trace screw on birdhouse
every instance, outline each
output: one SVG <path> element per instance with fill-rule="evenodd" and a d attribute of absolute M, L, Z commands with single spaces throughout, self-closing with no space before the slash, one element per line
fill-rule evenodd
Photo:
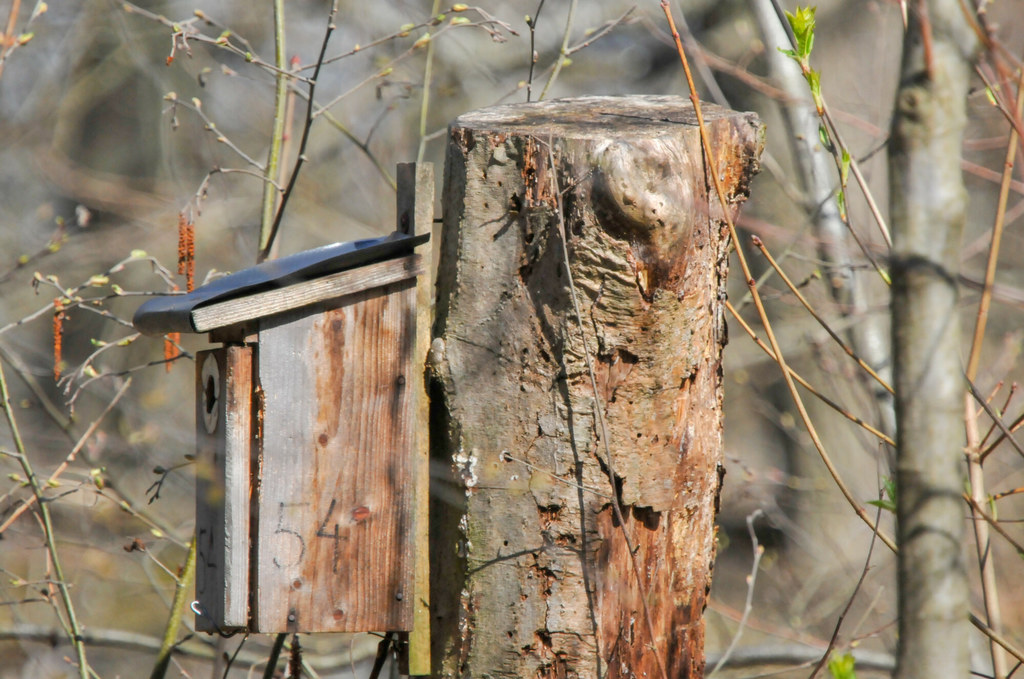
<path fill-rule="evenodd" d="M 402 592 L 397 592 L 395 596 L 396 601 L 401 601 L 405 598 Z"/>

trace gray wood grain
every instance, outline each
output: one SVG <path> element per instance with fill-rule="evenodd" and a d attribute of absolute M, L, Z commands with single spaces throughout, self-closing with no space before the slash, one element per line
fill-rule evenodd
<path fill-rule="evenodd" d="M 196 595 L 202 615 L 197 615 L 196 628 L 207 632 L 244 628 L 248 625 L 249 558 L 251 399 L 252 385 L 252 349 L 246 346 L 229 346 L 218 349 L 198 352 L 196 361 L 197 495 L 196 537 L 197 541 Z"/>
<path fill-rule="evenodd" d="M 320 304 L 260 320 L 258 373 L 262 394 L 261 462 L 257 489 L 260 511 L 255 554 L 255 593 L 254 632 L 409 631 L 412 621 L 412 471 L 413 419 L 412 359 L 415 333 L 415 281 L 410 278 L 394 284 L 360 292 L 328 305 Z"/>
<path fill-rule="evenodd" d="M 206 332 L 245 322 L 260 317 L 291 310 L 413 277 L 422 272 L 421 260 L 415 254 L 344 271 L 288 286 L 214 304 L 196 309 L 192 313 L 192 322 L 196 332 Z"/>

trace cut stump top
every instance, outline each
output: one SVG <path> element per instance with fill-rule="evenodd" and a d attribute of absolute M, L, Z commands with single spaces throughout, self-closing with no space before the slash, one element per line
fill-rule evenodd
<path fill-rule="evenodd" d="M 665 133 L 666 126 L 676 125 L 697 126 L 697 118 L 690 100 L 679 96 L 663 95 L 635 95 L 631 96 L 594 96 L 502 105 L 474 111 L 460 116 L 453 121 L 451 127 L 484 130 L 498 130 L 564 138 L 601 139 L 619 137 L 657 136 Z M 748 115 L 710 104 L 702 104 L 701 108 L 705 121 Z"/>

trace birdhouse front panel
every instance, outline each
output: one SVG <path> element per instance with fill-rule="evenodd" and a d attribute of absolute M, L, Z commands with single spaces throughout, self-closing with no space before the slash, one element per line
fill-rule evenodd
<path fill-rule="evenodd" d="M 412 628 L 412 585 L 414 393 L 413 354 L 416 329 L 416 278 L 362 291 L 339 299 L 259 319 L 255 365 L 259 457 L 255 493 L 258 512 L 251 586 L 255 594 L 251 630 L 255 632 L 348 632 L 372 630 L 406 631 Z"/>

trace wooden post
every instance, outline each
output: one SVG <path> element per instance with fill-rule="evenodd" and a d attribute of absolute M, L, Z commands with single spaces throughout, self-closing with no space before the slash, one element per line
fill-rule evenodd
<path fill-rule="evenodd" d="M 428 241 L 416 249 L 426 270 L 417 279 L 416 306 L 416 335 L 413 359 L 413 386 L 416 390 L 414 483 L 414 555 L 413 628 L 408 637 L 407 666 L 402 673 L 411 676 L 429 676 L 431 671 L 430 652 L 429 533 L 428 523 L 429 467 L 429 439 L 427 429 L 429 404 L 424 375 L 418 370 L 425 362 L 430 342 L 430 331 L 433 315 L 433 271 L 432 242 Z M 397 170 L 397 230 L 412 236 L 432 233 L 434 210 L 434 171 L 432 163 L 399 163 Z"/>
<path fill-rule="evenodd" d="M 709 180 L 691 105 L 678 97 L 590 98 L 490 108 L 461 116 L 450 127 L 445 179 L 444 218 L 435 333 L 430 355 L 434 381 L 432 455 L 451 469 L 450 484 L 432 493 L 432 582 L 434 662 L 440 676 L 607 677 L 702 677 L 703 616 L 714 557 L 714 518 L 721 477 L 721 350 L 725 341 L 724 304 L 727 249 L 718 200 L 708 200 Z M 704 112 L 721 175 L 734 208 L 743 200 L 763 142 L 757 117 L 708 106 Z M 611 503 L 619 502 L 625 524 L 617 522 Z M 565 244 L 573 285 L 565 268 Z"/>

